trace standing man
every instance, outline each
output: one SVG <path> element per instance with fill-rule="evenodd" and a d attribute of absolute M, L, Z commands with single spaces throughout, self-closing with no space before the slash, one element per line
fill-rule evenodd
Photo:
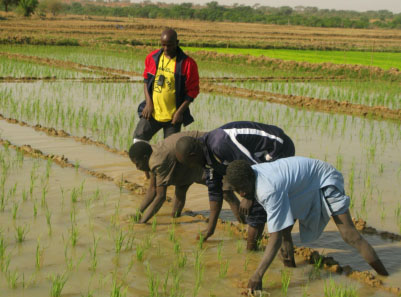
<path fill-rule="evenodd" d="M 234 160 L 244 160 L 251 165 L 266 162 L 270 162 L 282 158 L 294 156 L 295 152 L 295 148 L 291 139 L 285 134 L 281 128 L 271 125 L 248 121 L 238 121 L 229 123 L 211 131 L 198 139 L 189 137 L 183 137 L 178 140 L 176 149 L 178 161 L 190 167 L 201 166 L 206 167 L 206 184 L 208 187 L 210 210 L 209 224 L 207 229 L 202 234 L 205 239 L 213 235 L 222 206 L 223 197 L 227 200 L 232 200 L 224 196 L 235 196 L 233 192 L 222 179 L 226 172 L 227 165 Z M 257 241 L 261 238 L 264 228 L 266 220 L 266 213 L 262 206 L 256 201 L 251 201 L 243 200 L 240 207 L 243 215 L 247 215 L 248 230 L 247 249 L 252 250 L 257 249 Z"/>
<path fill-rule="evenodd" d="M 175 30 L 168 28 L 161 33 L 161 49 L 152 52 L 145 58 L 144 85 L 145 100 L 138 106 L 138 112 L 140 120 L 135 130 L 133 142 L 142 141 L 149 141 L 159 130 L 163 128 L 164 138 L 181 130 L 181 124 L 185 126 L 193 122 L 194 120 L 190 113 L 189 106 L 199 93 L 199 78 L 197 66 L 194 60 L 185 54 L 178 45 L 179 41 Z"/>
<path fill-rule="evenodd" d="M 291 157 L 268 163 L 258 164 L 251 166 L 243 160 L 234 161 L 228 165 L 226 177 L 227 181 L 244 200 L 257 200 L 267 212 L 267 220 L 269 239 L 261 262 L 249 281 L 248 286 L 251 290 L 262 290 L 262 277 L 282 246 L 281 253 L 284 259 L 294 259 L 294 252 L 291 231 L 295 220 L 299 220 L 301 242 L 308 242 L 318 239 L 328 222 L 332 216 L 344 241 L 358 250 L 369 265 L 380 275 L 388 275 L 387 271 L 371 245 L 357 231 L 352 221 L 349 210 L 350 198 L 345 195 L 343 175 L 328 163 L 318 160 L 301 157 Z"/>

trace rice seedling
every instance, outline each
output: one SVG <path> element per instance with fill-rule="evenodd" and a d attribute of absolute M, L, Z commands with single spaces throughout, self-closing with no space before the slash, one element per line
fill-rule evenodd
<path fill-rule="evenodd" d="M 240 238 L 238 241 L 237 239 L 236 245 L 236 249 L 238 254 L 242 253 L 243 249 L 243 242 Z"/>
<path fill-rule="evenodd" d="M 185 267 L 185 266 L 187 262 L 187 258 L 186 254 L 182 252 L 182 253 L 177 254 L 177 264 L 178 268 L 182 268 Z"/>
<path fill-rule="evenodd" d="M 123 285 L 122 283 L 118 283 L 116 277 L 114 277 L 113 280 L 112 287 L 110 295 L 110 297 L 124 297 L 126 296 L 127 288 L 123 289 Z"/>
<path fill-rule="evenodd" d="M 98 263 L 97 256 L 97 251 L 98 245 L 100 238 L 96 238 L 94 234 L 93 237 L 93 242 L 92 247 L 89 248 L 90 258 L 90 269 L 93 271 L 95 271 Z"/>
<path fill-rule="evenodd" d="M 67 272 L 61 273 L 63 274 L 50 275 L 49 278 L 51 281 L 50 296 L 53 297 L 57 297 L 61 296 L 61 293 L 67 281 L 69 276 L 68 276 Z"/>
<path fill-rule="evenodd" d="M 169 232 L 169 240 L 173 242 L 175 242 L 176 239 L 175 234 L 175 224 L 173 223 L 169 229 L 168 234 Z"/>
<path fill-rule="evenodd" d="M 16 220 L 17 215 L 19 206 L 19 203 L 16 201 L 15 201 L 12 208 L 12 216 L 13 220 Z"/>
<path fill-rule="evenodd" d="M 291 278 L 291 274 L 290 271 L 285 270 L 281 270 L 281 284 L 282 282 L 281 290 L 284 295 L 287 296 L 288 289 L 290 282 Z"/>
<path fill-rule="evenodd" d="M 156 216 L 153 216 L 152 223 L 152 232 L 154 233 L 156 232 L 157 222 Z"/>
<path fill-rule="evenodd" d="M 195 272 L 195 284 L 193 290 L 193 295 L 194 297 L 198 295 L 201 285 L 203 278 L 204 270 L 204 266 L 202 263 L 201 258 L 203 254 L 203 252 L 201 253 L 197 250 L 195 253 L 195 260 L 194 264 Z"/>
<path fill-rule="evenodd" d="M 6 255 L 4 255 L 1 263 L 1 269 L 3 273 L 7 273 L 9 271 L 9 267 L 11 259 L 11 254 L 9 253 Z"/>
<path fill-rule="evenodd" d="M 309 280 L 315 279 L 320 277 L 321 269 L 323 266 L 323 261 L 324 257 L 321 255 L 317 256 L 319 257 L 314 257 L 313 260 L 314 261 L 312 270 L 309 273 Z"/>
<path fill-rule="evenodd" d="M 23 188 L 22 195 L 22 201 L 25 202 L 27 201 L 28 195 L 27 191 L 24 189 Z"/>
<path fill-rule="evenodd" d="M 52 233 L 52 231 L 51 218 L 52 214 L 49 208 L 47 206 L 46 209 L 45 214 L 46 218 L 46 222 L 48 227 L 48 231 L 49 237 Z"/>
<path fill-rule="evenodd" d="M 151 271 L 150 266 L 151 265 L 147 264 L 147 270 L 148 282 L 148 286 L 149 292 L 151 297 L 155 297 L 159 296 L 159 292 L 158 292 L 160 281 L 159 276 L 154 273 Z"/>
<path fill-rule="evenodd" d="M 331 278 L 328 283 L 325 280 L 324 293 L 324 297 L 340 297 L 344 296 L 351 297 L 356 297 L 358 296 L 356 290 L 352 287 L 344 286 L 336 284 Z"/>
<path fill-rule="evenodd" d="M 18 272 L 16 271 L 10 271 L 8 270 L 5 274 L 6 280 L 9 288 L 12 289 L 16 289 L 17 287 L 17 282 L 20 276 Z"/>
<path fill-rule="evenodd" d="M 136 257 L 138 261 L 142 262 L 143 260 L 144 252 L 145 250 L 143 246 L 138 244 L 136 247 Z"/>
<path fill-rule="evenodd" d="M 165 275 L 164 280 L 162 284 L 162 294 L 163 296 L 167 296 L 168 294 L 167 288 L 168 286 L 168 282 L 170 274 L 170 269 L 171 271 L 170 267 L 167 271 L 167 273 Z"/>
<path fill-rule="evenodd" d="M 4 259 L 7 246 L 1 230 L 0 231 L 0 263 L 2 263 Z"/>
<path fill-rule="evenodd" d="M 217 248 L 217 257 L 220 262 L 222 259 L 222 250 L 223 242 L 219 242 Z"/>
<path fill-rule="evenodd" d="M 40 270 L 41 266 L 43 262 L 44 249 L 40 247 L 40 241 L 38 238 L 37 243 L 35 257 L 35 266 L 36 270 Z"/>
<path fill-rule="evenodd" d="M 77 202 L 78 200 L 79 193 L 79 189 L 78 189 L 74 187 L 71 192 L 71 201 L 73 204 Z"/>
<path fill-rule="evenodd" d="M 77 173 L 80 166 L 80 161 L 78 160 L 76 160 L 74 164 L 74 166 L 76 173 Z"/>
<path fill-rule="evenodd" d="M 134 233 L 131 231 L 126 235 L 126 239 L 125 250 L 128 251 L 132 250 L 134 245 L 135 237 Z"/>
<path fill-rule="evenodd" d="M 16 239 L 18 243 L 22 243 L 24 241 L 29 229 L 27 225 L 22 225 L 24 226 L 16 226 L 15 230 L 16 232 Z"/>
<path fill-rule="evenodd" d="M 175 254 L 177 255 L 179 254 L 181 250 L 181 246 L 179 241 L 177 239 L 174 243 L 173 249 Z"/>
<path fill-rule="evenodd" d="M 70 236 L 69 235 L 70 242 L 72 247 L 75 247 L 78 239 L 78 231 L 77 227 L 75 223 L 71 223 Z"/>
<path fill-rule="evenodd" d="M 245 258 L 244 265 L 244 271 L 246 272 L 248 269 L 249 262 L 250 260 L 248 254 Z"/>
<path fill-rule="evenodd" d="M 204 237 L 200 231 L 199 233 L 199 238 L 197 246 L 198 250 L 202 250 L 203 249 Z"/>
<path fill-rule="evenodd" d="M 121 229 L 117 233 L 114 239 L 115 244 L 114 245 L 115 249 L 115 253 L 117 256 L 119 255 L 125 239 L 126 237 L 126 236 Z"/>
<path fill-rule="evenodd" d="M 225 278 L 227 274 L 228 270 L 229 262 L 229 260 L 226 260 L 221 262 L 220 261 L 219 277 L 221 278 Z"/>
<path fill-rule="evenodd" d="M 36 218 L 37 214 L 37 206 L 35 198 L 33 201 L 33 217 Z"/>

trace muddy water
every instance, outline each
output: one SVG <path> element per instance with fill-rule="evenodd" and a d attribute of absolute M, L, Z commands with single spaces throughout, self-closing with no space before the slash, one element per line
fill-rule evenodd
<path fill-rule="evenodd" d="M 46 161 L 25 157 L 23 162 L 18 162 L 14 151 L 7 152 L 3 147 L 0 154 L 10 165 L 5 186 L 6 192 L 18 181 L 15 194 L 8 197 L 4 211 L 0 212 L 1 236 L 7 246 L 2 264 L 9 259 L 9 265 L 2 265 L 3 271 L 0 281 L 2 296 L 49 296 L 52 276 L 64 273 L 68 277 L 61 296 L 87 296 L 89 292 L 96 296 L 110 296 L 114 281 L 129 296 L 151 296 L 149 286 L 152 278 L 160 296 L 239 296 L 243 286 L 260 259 L 261 253 L 247 253 L 243 241 L 234 236 L 229 229 L 219 228 L 212 239 L 200 247 L 194 235 L 205 226 L 205 222 L 196 217 L 181 217 L 173 225 L 164 207 L 153 225 L 136 225 L 126 220 L 127 216 L 138 204 L 140 197 L 119 190 L 113 183 L 87 176 L 74 169 L 53 165 L 46 169 Z M 323 295 L 325 283 L 332 279 L 338 284 L 355 288 L 360 296 L 392 296 L 338 275 L 331 275 L 324 271 L 314 271 L 312 266 L 297 258 L 298 268 L 291 270 L 291 281 L 287 296 L 298 296 L 305 292 L 311 296 Z M 281 291 L 281 263 L 274 261 L 265 280 L 266 291 L 277 296 Z M 26 238 L 19 244 L 15 238 L 15 226 L 27 226 Z M 36 176 L 32 193 L 24 202 L 22 192 L 30 188 L 30 175 Z M 120 253 L 116 253 L 115 240 L 121 232 L 124 238 Z M 82 193 L 74 203 L 70 197 L 83 184 Z M 18 275 L 14 289 L 11 284 L 6 275 Z M 76 244 L 72 245 L 72 229 L 76 230 L 77 236 Z M 51 232 L 46 220 L 46 212 L 51 214 Z M 35 266 L 36 250 L 40 250 L 39 265 Z M 93 240 L 97 241 L 96 258 L 92 257 L 94 247 Z M 19 207 L 13 220 L 13 205 L 18 203 Z M 42 199 L 42 189 L 47 184 L 47 196 Z M 200 289 L 196 291 L 196 279 L 200 280 Z M 37 204 L 37 213 L 34 217 L 33 206 Z M 145 250 L 141 259 L 137 255 L 141 250 Z M 48 170 L 50 178 L 45 178 Z"/>
<path fill-rule="evenodd" d="M 186 216 L 178 220 L 175 230 L 182 252 L 187 256 L 187 263 L 181 270 L 174 266 L 179 256 L 174 251 L 174 242 L 170 240 L 172 229 L 170 214 L 171 205 L 166 204 L 158 214 L 156 232 L 152 231 L 152 225 L 134 225 L 127 223 L 127 215 L 133 213 L 141 198 L 124 192 L 120 194 L 119 188 L 109 182 L 97 180 L 70 169 L 61 169 L 54 164 L 49 182 L 47 205 L 52 213 L 52 236 L 48 235 L 49 229 L 46 223 L 46 211 L 40 207 L 42 191 L 42 179 L 38 178 L 35 195 L 39 208 L 37 218 L 33 218 L 33 199 L 21 203 L 15 224 L 11 218 L 13 203 L 9 202 L 1 222 L 7 232 L 6 238 L 13 256 L 9 270 L 23 272 L 25 280 L 32 279 L 31 283 L 26 285 L 30 296 L 39 296 L 49 290 L 50 282 L 46 277 L 51 274 L 64 272 L 72 254 L 74 266 L 83 257 L 79 265 L 73 269 L 63 292 L 72 296 L 83 294 L 90 288 L 98 296 L 109 296 L 114 270 L 119 281 L 123 279 L 129 296 L 147 296 L 149 279 L 148 264 L 154 276 L 163 283 L 169 269 L 180 271 L 180 275 L 169 274 L 168 290 L 174 290 L 171 280 L 180 278 L 180 288 L 186 296 L 193 294 L 195 276 L 194 267 L 197 242 L 194 235 L 207 226 L 199 218 Z M 211 293 L 217 296 L 227 296 L 227 290 L 231 290 L 233 296 L 238 295 L 250 274 L 261 258 L 261 253 L 246 253 L 244 241 L 232 235 L 232 231 L 220 229 L 205 246 L 203 257 L 204 269 L 203 283 L 197 296 L 207 296 Z M 135 171 L 126 157 L 113 154 L 95 146 L 82 144 L 68 138 L 50 137 L 31 128 L 0 121 L 3 137 L 18 145 L 29 144 L 47 154 L 62 154 L 72 162 L 79 160 L 79 166 L 118 178 L 124 173 L 124 178 L 137 182 L 143 180 L 143 175 Z M 343 265 L 350 265 L 355 269 L 364 270 L 369 269 L 360 256 L 343 244 L 332 222 L 319 242 L 311 245 L 326 254 L 332 256 Z M 298 269 L 292 270 L 292 279 L 288 296 L 299 296 L 305 290 L 313 296 L 321 294 L 330 276 L 328 272 L 322 271 L 316 276 L 312 266 L 305 263 L 303 259 L 297 258 Z M 397 286 L 400 278 L 400 259 L 393 258 L 401 249 L 401 244 L 383 240 L 375 236 L 369 236 L 368 240 L 373 244 L 392 275 L 384 280 L 386 285 Z M 67 261 L 64 252 L 71 233 L 71 192 L 80 187 L 84 179 L 84 193 L 76 204 L 76 223 L 78 231 L 77 246 L 67 248 Z M 29 167 L 18 169 L 7 179 L 8 189 L 19 179 L 16 197 L 21 197 L 22 189 L 28 189 L 32 162 L 27 158 L 24 164 Z M 207 213 L 208 206 L 205 187 L 192 187 L 186 207 Z M 280 293 L 282 264 L 276 260 L 271 268 L 265 281 L 269 292 Z M 332 275 L 334 281 L 355 287 L 362 296 L 383 296 L 387 294 L 370 288 L 342 276 Z M 114 240 L 121 228 L 125 232 L 127 245 L 129 236 L 134 236 L 132 249 L 123 250 L 117 259 L 115 255 Z M 13 225 L 20 225 L 25 222 L 35 228 L 34 232 L 29 231 L 25 243 L 15 244 Z M 98 266 L 94 274 L 88 269 L 91 265 L 89 248 L 93 247 L 93 236 L 99 238 L 98 257 Z M 38 236 L 42 247 L 46 247 L 41 270 L 35 274 L 34 260 Z M 140 261 L 136 258 L 136 246 L 148 245 L 152 246 L 144 252 L 144 260 Z M 10 296 L 20 296 L 22 283 L 20 278 L 17 290 L 9 290 Z M 43 160 L 37 176 L 44 176 L 45 167 Z M 127 274 L 132 258 L 135 263 Z M 295 243 L 300 246 L 295 229 Z M 227 264 L 227 276 L 223 275 Z M 100 194 L 94 198 L 98 189 Z M 222 252 L 219 258 L 219 248 Z"/>

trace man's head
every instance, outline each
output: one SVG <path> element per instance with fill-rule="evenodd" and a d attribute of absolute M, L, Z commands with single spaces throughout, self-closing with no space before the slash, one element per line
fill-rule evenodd
<path fill-rule="evenodd" d="M 225 177 L 227 181 L 234 190 L 242 197 L 246 199 L 253 200 L 255 195 L 255 173 L 251 167 L 246 161 L 242 160 L 235 160 L 228 165 L 226 172 L 226 177 Z"/>
<path fill-rule="evenodd" d="M 176 144 L 176 157 L 179 162 L 184 164 L 187 166 L 192 168 L 198 166 L 205 166 L 205 160 L 201 144 L 196 138 L 188 136 L 184 136 L 179 139 Z"/>
<path fill-rule="evenodd" d="M 164 52 L 168 57 L 173 58 L 177 55 L 177 49 L 179 41 L 177 38 L 177 34 L 175 30 L 171 28 L 167 28 L 162 32 L 161 37 L 161 45 L 163 49 Z"/>
<path fill-rule="evenodd" d="M 152 148 L 147 142 L 141 141 L 135 143 L 130 147 L 129 152 L 129 156 L 131 160 L 136 166 L 137 169 L 143 171 L 150 171 L 149 164 L 149 159 L 152 153 Z"/>

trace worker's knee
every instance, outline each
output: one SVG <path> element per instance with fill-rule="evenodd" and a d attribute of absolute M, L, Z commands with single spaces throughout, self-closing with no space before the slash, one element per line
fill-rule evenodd
<path fill-rule="evenodd" d="M 232 192 L 228 191 L 224 191 L 223 194 L 223 199 L 229 203 L 233 203 L 237 201 L 238 201 L 238 199 Z"/>

